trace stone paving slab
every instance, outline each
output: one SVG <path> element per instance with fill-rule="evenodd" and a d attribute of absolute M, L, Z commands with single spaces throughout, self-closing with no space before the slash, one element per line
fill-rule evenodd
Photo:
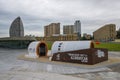
<path fill-rule="evenodd" d="M 50 65 L 52 64 L 37 63 L 33 62 L 31 67 L 31 64 L 27 63 L 29 64 L 26 64 L 22 63 L 25 65 L 19 66 L 14 66 L 9 70 L 16 71 L 30 71 L 41 72 L 39 71 L 46 72 L 54 73 L 65 74 L 71 74 L 84 73 L 92 72 L 96 72 L 100 71 L 98 72 L 103 71 L 110 71 L 110 69 L 106 67 L 102 68 L 88 69 L 77 68 L 73 67 L 69 67 L 57 65 L 52 65 L 54 64 Z"/>
<path fill-rule="evenodd" d="M 78 67 L 66 65 L 59 65 L 46 63 L 30 61 L 18 60 L 17 57 L 22 54 L 25 53 L 27 53 L 27 50 L 20 50 L 4 49 L 0 49 L 0 80 L 49 80 L 68 80 L 120 80 L 120 72 L 119 74 L 120 68 L 120 64 L 113 66 L 106 67 L 96 68 L 93 70 L 92 68 L 87 69 L 82 67 Z M 120 54 L 119 52 L 109 52 L 109 56 L 116 58 L 120 58 Z M 116 70 L 111 69 L 114 68 L 116 69 L 117 66 L 119 68 Z M 115 53 L 115 55 L 113 54 Z M 90 70 L 92 69 L 92 71 Z"/>
<path fill-rule="evenodd" d="M 81 74 L 77 74 L 71 76 L 82 78 L 85 78 L 91 80 L 120 80 L 120 73 L 116 72 L 99 72 L 95 73 L 91 73 Z"/>
<path fill-rule="evenodd" d="M 8 72 L 4 72 L 0 73 L 0 80 L 88 80 L 84 78 L 79 78 L 75 77 L 62 75 L 58 74 L 49 73 L 43 72 L 29 72 L 15 71 L 6 71 Z"/>
<path fill-rule="evenodd" d="M 32 58 L 27 57 L 26 58 L 25 53 L 21 55 L 18 56 L 18 59 L 23 60 L 36 62 L 40 62 L 54 64 L 59 65 L 63 65 L 68 66 L 66 65 L 70 66 L 82 68 L 88 68 L 86 69 L 91 68 L 99 68 L 104 67 L 115 64 L 120 63 L 120 55 L 119 57 L 120 53 L 120 52 L 109 52 L 110 56 L 109 54 L 108 61 L 103 61 L 105 62 L 98 63 L 94 65 L 78 64 L 76 63 L 63 62 L 55 61 L 50 61 L 48 57 Z"/>

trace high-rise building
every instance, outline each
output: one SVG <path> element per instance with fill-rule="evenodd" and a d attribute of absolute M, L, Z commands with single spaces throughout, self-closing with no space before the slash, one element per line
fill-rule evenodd
<path fill-rule="evenodd" d="M 80 20 L 76 20 L 74 24 L 74 33 L 78 35 L 80 38 L 81 36 L 81 24 Z"/>
<path fill-rule="evenodd" d="M 79 41 L 81 38 L 81 24 L 80 20 L 76 20 L 74 24 L 74 34 L 76 34 L 78 38 Z"/>
<path fill-rule="evenodd" d="M 108 24 L 104 26 L 93 32 L 94 40 L 97 41 L 111 41 L 115 40 L 116 36 L 116 25 L 114 24 Z"/>
<path fill-rule="evenodd" d="M 10 37 L 24 37 L 24 30 L 22 21 L 20 17 L 17 17 L 12 23 L 10 27 L 9 32 Z"/>
<path fill-rule="evenodd" d="M 74 29 L 73 31 L 73 29 L 74 25 L 64 25 L 63 28 L 63 34 L 73 34 Z"/>
<path fill-rule="evenodd" d="M 46 37 L 56 35 L 60 35 L 60 23 L 51 23 L 51 24 L 44 26 L 44 36 Z"/>

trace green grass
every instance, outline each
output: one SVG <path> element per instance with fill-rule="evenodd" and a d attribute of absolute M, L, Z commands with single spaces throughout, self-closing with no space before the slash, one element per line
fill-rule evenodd
<path fill-rule="evenodd" d="M 95 44 L 95 48 L 105 48 L 109 50 L 110 51 L 120 51 L 120 43 L 101 43 L 99 44 Z"/>
<path fill-rule="evenodd" d="M 120 43 L 104 43 L 100 42 L 100 44 L 95 44 L 95 48 L 105 48 L 109 50 L 110 51 L 120 51 Z M 52 41 L 48 41 L 46 42 L 49 50 L 51 50 L 51 47 L 53 43 Z"/>
<path fill-rule="evenodd" d="M 51 49 L 53 43 L 54 42 L 50 41 L 45 42 L 47 43 L 48 49 L 48 50 L 52 50 Z"/>

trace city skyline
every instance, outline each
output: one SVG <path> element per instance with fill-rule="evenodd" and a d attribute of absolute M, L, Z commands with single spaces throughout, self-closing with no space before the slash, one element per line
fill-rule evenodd
<path fill-rule="evenodd" d="M 91 34 L 96 30 L 102 26 L 106 24 L 116 24 L 116 28 L 118 29 L 120 25 L 120 15 L 119 17 L 120 11 L 119 12 L 120 6 L 119 4 L 120 2 L 119 0 L 100 0 L 102 1 L 96 0 L 58 0 L 34 0 L 36 1 L 30 0 L 24 0 L 26 1 L 18 0 L 0 0 L 0 37 L 8 37 L 9 35 L 9 31 L 10 25 L 15 18 L 19 16 L 21 17 L 23 22 L 24 26 L 25 35 L 30 35 L 40 36 L 44 36 L 44 26 L 47 24 L 59 22 L 61 23 L 60 28 L 61 26 L 61 32 L 62 34 L 63 26 L 64 25 L 68 25 L 75 24 L 73 23 L 77 20 L 80 20 L 81 22 L 81 30 L 82 34 L 85 33 Z"/>

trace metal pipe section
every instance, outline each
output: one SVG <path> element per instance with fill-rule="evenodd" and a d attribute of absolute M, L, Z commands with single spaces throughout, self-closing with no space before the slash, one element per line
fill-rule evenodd
<path fill-rule="evenodd" d="M 52 46 L 51 51 L 51 55 L 53 55 L 55 53 L 62 52 L 71 51 L 85 49 L 90 48 L 94 48 L 94 43 L 91 41 L 55 41 Z"/>
<path fill-rule="evenodd" d="M 41 56 L 47 56 L 48 48 L 47 49 L 47 44 L 45 42 L 37 41 L 33 41 L 35 42 L 31 42 L 28 47 L 28 54 L 29 52 L 28 56 L 30 57 L 37 58 Z"/>

